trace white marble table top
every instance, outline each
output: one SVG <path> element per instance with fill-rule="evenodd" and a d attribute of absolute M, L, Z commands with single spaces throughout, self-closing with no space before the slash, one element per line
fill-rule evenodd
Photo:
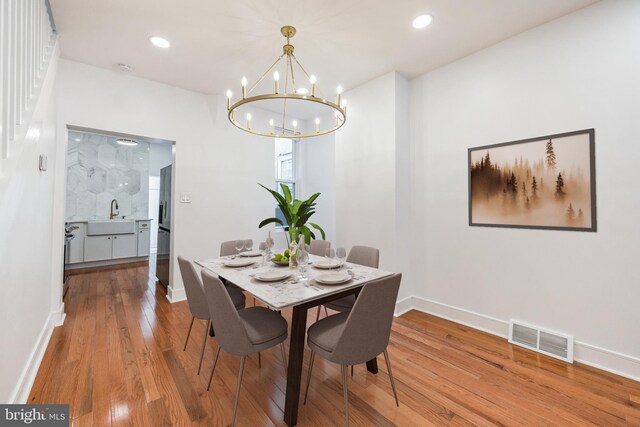
<path fill-rule="evenodd" d="M 237 268 L 229 267 L 222 264 L 234 257 L 225 257 L 196 261 L 196 264 L 226 279 L 251 294 L 270 307 L 277 310 L 293 306 L 334 294 L 350 289 L 359 287 L 370 281 L 393 274 L 393 273 L 352 263 L 346 263 L 339 269 L 330 270 L 314 268 L 312 264 L 324 259 L 323 257 L 310 255 L 310 264 L 307 269 L 306 279 L 298 279 L 299 271 L 295 269 L 290 269 L 286 266 L 277 266 L 269 261 L 262 267 L 262 257 L 254 257 L 255 263 L 249 266 Z M 315 279 L 319 274 L 338 270 L 347 271 L 353 278 L 344 284 L 336 285 L 325 285 L 318 283 Z M 254 274 L 271 270 L 291 272 L 290 278 L 277 282 L 263 282 L 254 278 Z"/>

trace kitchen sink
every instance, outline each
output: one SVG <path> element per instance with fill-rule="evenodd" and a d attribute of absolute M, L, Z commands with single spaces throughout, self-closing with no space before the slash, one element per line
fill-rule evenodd
<path fill-rule="evenodd" d="M 126 234 L 131 234 L 135 233 L 135 220 L 129 220 L 115 219 L 113 220 L 100 220 L 88 221 L 87 226 L 87 235 L 103 235 Z"/>

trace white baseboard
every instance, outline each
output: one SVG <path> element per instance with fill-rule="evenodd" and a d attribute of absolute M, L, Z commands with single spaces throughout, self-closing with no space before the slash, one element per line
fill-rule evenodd
<path fill-rule="evenodd" d="M 479 330 L 507 339 L 509 331 L 509 322 L 507 321 L 446 304 L 416 296 L 411 296 L 397 302 L 395 313 L 399 316 L 413 309 Z M 581 363 L 640 382 L 640 358 L 624 354 L 579 341 L 574 341 L 574 360 Z"/>
<path fill-rule="evenodd" d="M 603 348 L 583 342 L 574 341 L 574 360 L 581 363 L 600 369 L 640 382 L 640 358 L 639 358 Z"/>
<path fill-rule="evenodd" d="M 505 338 L 508 338 L 509 328 L 509 322 L 471 311 L 420 297 L 413 296 L 413 308 L 426 313 L 474 328 L 475 329 Z"/>
<path fill-rule="evenodd" d="M 65 319 L 64 304 L 61 304 L 60 308 L 54 312 L 50 313 L 30 355 L 8 403 L 17 404 L 22 404 L 27 403 L 28 397 L 54 329 L 57 326 L 61 326 Z"/>
<path fill-rule="evenodd" d="M 413 309 L 414 309 L 413 302 L 414 297 L 410 296 L 396 302 L 396 308 L 394 314 L 395 317 L 398 317 L 404 314 Z"/>
<path fill-rule="evenodd" d="M 51 313 L 51 318 L 52 326 L 55 327 L 63 325 L 64 321 L 66 317 L 66 313 L 64 311 L 64 303 L 61 303 L 59 309 L 54 312 Z"/>
<path fill-rule="evenodd" d="M 167 290 L 167 298 L 170 303 L 174 303 L 186 300 L 186 294 L 184 288 L 180 289 L 175 289 L 170 286 Z"/>

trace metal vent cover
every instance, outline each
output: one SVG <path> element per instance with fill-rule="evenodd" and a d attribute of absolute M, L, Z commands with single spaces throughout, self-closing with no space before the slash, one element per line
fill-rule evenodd
<path fill-rule="evenodd" d="M 572 363 L 573 363 L 573 337 L 568 335 L 547 330 L 540 327 L 514 320 L 510 320 L 509 337 L 509 342 L 516 345 L 527 348 L 540 353 Z"/>

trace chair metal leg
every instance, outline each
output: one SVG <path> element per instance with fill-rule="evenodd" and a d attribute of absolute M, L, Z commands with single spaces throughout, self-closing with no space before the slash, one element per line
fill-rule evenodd
<path fill-rule="evenodd" d="M 231 426 L 234 427 L 235 423 L 239 398 L 244 367 L 246 356 L 242 356 L 241 359 L 240 367 L 238 377 L 236 394 L 233 414 Z"/>
<path fill-rule="evenodd" d="M 259 369 L 261 369 L 261 354 L 262 353 L 258 352 L 258 359 Z"/>
<path fill-rule="evenodd" d="M 399 407 L 399 403 L 396 390 L 392 373 L 391 368 L 390 362 L 386 348 L 383 352 L 387 368 L 391 384 L 397 406 Z"/>
<path fill-rule="evenodd" d="M 317 313 L 316 322 L 319 320 L 320 316 L 320 314 L 322 306 L 319 305 L 318 308 Z"/>
<path fill-rule="evenodd" d="M 311 351 L 308 374 L 303 405 L 306 405 L 307 398 L 312 372 L 315 356 L 315 352 Z"/>
<path fill-rule="evenodd" d="M 347 378 L 346 365 L 341 365 L 342 376 L 343 386 L 344 411 L 345 413 L 345 427 L 349 427 L 349 414 L 348 399 Z"/>
<path fill-rule="evenodd" d="M 218 346 L 212 370 L 210 376 L 207 388 L 207 390 L 209 390 L 215 370 L 219 356 L 221 348 L 222 347 Z"/>
<path fill-rule="evenodd" d="M 203 360 L 204 352 L 205 350 L 207 337 L 209 330 L 211 322 L 212 321 L 208 320 L 206 326 L 203 337 L 203 339 L 201 351 L 201 355 L 197 373 L 199 375 L 201 368 Z"/>
<path fill-rule="evenodd" d="M 354 372 L 354 365 L 351 365 L 351 375 L 353 378 Z"/>
<path fill-rule="evenodd" d="M 192 327 L 195 319 L 196 318 L 192 316 L 192 317 L 189 328 L 188 333 L 186 337 L 184 346 L 183 351 L 185 351 L 187 346 L 188 341 Z"/>
<path fill-rule="evenodd" d="M 285 377 L 287 376 L 287 365 L 286 354 L 284 344 L 284 342 L 283 341 L 280 345 L 281 349 L 283 365 L 284 369 Z"/>

